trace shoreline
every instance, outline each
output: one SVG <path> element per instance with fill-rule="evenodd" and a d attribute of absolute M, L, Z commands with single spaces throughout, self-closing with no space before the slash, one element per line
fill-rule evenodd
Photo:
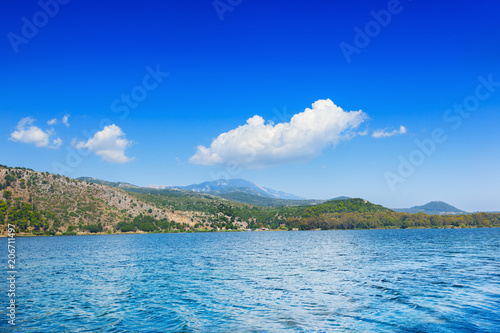
<path fill-rule="evenodd" d="M 181 234 L 204 233 L 221 233 L 244 232 L 277 232 L 318 231 L 350 231 L 373 230 L 413 230 L 452 229 L 483 229 L 500 228 L 500 226 L 491 226 L 487 227 L 467 227 L 463 228 L 459 227 L 445 227 L 427 228 L 423 227 L 415 228 L 378 228 L 362 229 L 358 228 L 352 229 L 322 229 L 300 230 L 229 230 L 218 230 L 214 231 L 210 230 L 196 231 L 184 231 L 150 232 L 121 232 L 109 233 L 105 232 L 95 233 L 79 233 L 72 235 L 65 235 L 61 233 L 54 235 L 36 235 L 29 233 L 16 233 L 14 237 L 57 237 L 66 236 L 70 237 L 77 236 L 82 236 L 125 235 L 148 234 Z M 3 233 L 0 234 L 0 238 L 5 238 L 10 237 Z"/>

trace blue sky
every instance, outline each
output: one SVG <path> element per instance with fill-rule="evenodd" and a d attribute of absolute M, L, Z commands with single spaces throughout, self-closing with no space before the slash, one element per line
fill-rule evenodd
<path fill-rule="evenodd" d="M 154 184 L 185 185 L 223 177 L 244 178 L 258 184 L 309 198 L 328 198 L 344 195 L 363 198 L 392 208 L 413 206 L 433 200 L 443 200 L 465 210 L 500 210 L 500 41 L 499 2 L 490 1 L 466 2 L 404 1 L 358 1 L 341 3 L 321 1 L 174 1 L 123 2 L 119 5 L 94 1 L 3 1 L 0 17 L 0 163 L 63 174 L 72 177 L 87 176 L 142 185 Z"/>

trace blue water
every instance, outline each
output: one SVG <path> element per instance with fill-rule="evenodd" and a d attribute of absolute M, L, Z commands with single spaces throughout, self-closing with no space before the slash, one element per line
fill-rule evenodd
<path fill-rule="evenodd" d="M 165 332 L 169 331 L 198 332 L 354 331 L 435 332 L 500 332 L 500 229 L 470 229 L 466 230 L 396 230 L 161 234 L 17 238 L 17 325 L 13 327 L 7 323 L 7 292 L 1 292 L 0 332 Z M 0 247 L 3 269 L 2 276 L 6 275 L 6 239 L 1 239 Z M 7 283 L 0 285 L 7 290 Z"/>

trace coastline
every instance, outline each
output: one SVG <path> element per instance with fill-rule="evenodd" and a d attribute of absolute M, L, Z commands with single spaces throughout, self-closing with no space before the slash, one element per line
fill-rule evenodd
<path fill-rule="evenodd" d="M 16 237 L 57 237 L 66 236 L 70 237 L 74 236 L 113 235 L 124 235 L 147 234 L 173 234 L 206 233 L 251 232 L 294 232 L 301 231 L 305 232 L 318 231 L 339 231 L 382 230 L 420 230 L 427 229 L 431 230 L 438 229 L 483 229 L 500 228 L 500 226 L 474 227 L 466 227 L 464 228 L 460 227 L 451 226 L 447 227 L 439 227 L 427 228 L 423 227 L 401 228 L 370 228 L 362 229 L 364 228 L 342 229 L 322 229 L 300 230 L 285 230 L 281 229 L 271 230 L 214 230 L 204 229 L 206 230 L 182 231 L 150 232 L 139 231 L 131 232 L 116 232 L 110 233 L 106 232 L 92 233 L 84 233 L 68 234 L 58 233 L 54 235 L 50 235 L 44 234 L 38 235 L 30 233 L 16 233 Z M 9 236 L 4 233 L 0 234 L 0 238 L 6 238 Z"/>

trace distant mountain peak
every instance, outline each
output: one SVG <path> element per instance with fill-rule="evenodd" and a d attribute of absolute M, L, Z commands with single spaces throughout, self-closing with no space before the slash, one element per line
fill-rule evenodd
<path fill-rule="evenodd" d="M 159 190 L 164 189 L 172 188 L 174 186 L 168 185 L 147 185 L 146 188 L 150 188 Z"/>
<path fill-rule="evenodd" d="M 449 204 L 442 201 L 431 201 L 423 205 L 416 206 L 409 208 L 393 209 L 396 211 L 402 212 L 413 213 L 421 212 L 432 215 L 458 214 L 466 213 L 464 211 L 459 209 Z"/>
<path fill-rule="evenodd" d="M 420 206 L 415 206 L 411 208 L 422 209 L 428 209 L 436 211 L 451 212 L 455 212 L 460 213 L 465 212 L 449 204 L 442 201 L 432 201 L 428 203 Z"/>
<path fill-rule="evenodd" d="M 338 197 L 337 197 L 327 200 L 330 201 L 344 200 L 348 200 L 353 198 L 351 198 L 346 196 L 340 196 Z"/>
<path fill-rule="evenodd" d="M 234 179 L 219 179 L 211 181 L 208 181 L 197 184 L 193 184 L 186 186 L 173 186 L 176 188 L 188 190 L 196 192 L 200 192 L 212 194 L 223 194 L 233 192 L 241 192 L 273 198 L 281 199 L 304 200 L 304 198 L 295 195 L 261 186 L 240 178 L 236 178 Z"/>

